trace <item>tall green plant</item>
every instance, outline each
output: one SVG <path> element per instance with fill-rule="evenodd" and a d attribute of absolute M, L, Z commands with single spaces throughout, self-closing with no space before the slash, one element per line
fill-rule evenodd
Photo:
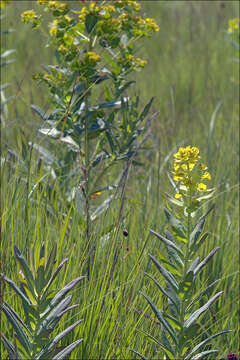
<path fill-rule="evenodd" d="M 128 77 L 132 72 L 141 70 L 145 65 L 147 61 L 135 56 L 136 45 L 140 38 L 146 37 L 159 30 L 153 19 L 144 18 L 139 15 L 140 3 L 131 0 L 123 1 L 115 1 L 89 2 L 74 10 L 66 3 L 56 1 L 38 0 L 38 3 L 44 7 L 44 12 L 49 12 L 54 20 L 50 23 L 48 46 L 55 48 L 58 65 L 51 65 L 45 66 L 45 72 L 34 76 L 48 85 L 53 109 L 47 113 L 35 105 L 31 106 L 41 117 L 45 123 L 39 132 L 61 142 L 68 147 L 63 157 L 59 155 L 58 164 L 51 162 L 57 180 L 64 185 L 63 192 L 67 194 L 66 198 L 72 200 L 78 193 L 78 201 L 86 205 L 80 209 L 85 208 L 87 242 L 90 237 L 90 224 L 108 205 L 109 201 L 103 202 L 98 209 L 91 205 L 91 199 L 100 196 L 104 190 L 113 190 L 116 184 L 107 184 L 103 181 L 111 168 L 121 160 L 127 162 L 132 161 L 140 149 L 149 121 L 146 121 L 153 99 L 141 110 L 139 110 L 139 97 L 126 97 L 126 92 L 135 82 Z M 44 17 L 36 14 L 32 9 L 22 14 L 22 20 L 26 23 L 31 23 L 34 28 L 39 28 Z M 69 186 L 72 176 L 78 177 L 74 186 Z M 68 184 L 65 179 L 70 179 Z"/>
<path fill-rule="evenodd" d="M 15 256 L 20 268 L 19 274 L 20 286 L 18 286 L 9 278 L 1 273 L 1 281 L 9 285 L 21 301 L 25 317 L 24 319 L 8 304 L 4 300 L 2 304 L 2 309 L 7 319 L 12 326 L 14 331 L 14 337 L 11 343 L 4 334 L 1 334 L 1 340 L 8 353 L 10 359 L 66 359 L 71 353 L 84 339 L 80 339 L 67 346 L 59 346 L 59 343 L 74 329 L 83 321 L 81 320 L 77 321 L 58 334 L 52 334 L 62 317 L 70 311 L 79 305 L 69 305 L 73 296 L 65 296 L 85 277 L 81 276 L 73 280 L 61 289 L 57 289 L 53 286 L 60 271 L 66 263 L 68 259 L 64 259 L 57 267 L 55 266 L 56 260 L 57 247 L 56 244 L 48 255 L 44 246 L 31 247 L 30 260 L 30 267 L 27 263 L 23 255 L 15 245 L 14 250 Z"/>
<path fill-rule="evenodd" d="M 216 349 L 209 349 L 209 344 L 213 339 L 230 331 L 224 330 L 207 337 L 202 338 L 202 331 L 200 331 L 200 318 L 224 292 L 220 291 L 208 299 L 208 296 L 221 279 L 215 280 L 199 293 L 196 293 L 195 283 L 197 278 L 202 270 L 213 258 L 219 247 L 214 248 L 203 260 L 196 254 L 207 239 L 208 233 L 204 233 L 204 226 L 207 216 L 212 211 L 213 206 L 199 218 L 195 220 L 202 201 L 211 198 L 215 189 L 208 189 L 204 181 L 212 179 L 205 164 L 201 163 L 198 148 L 188 146 L 184 148 L 180 148 L 174 156 L 173 184 L 176 192 L 175 197 L 169 197 L 170 201 L 179 208 L 175 216 L 169 208 L 165 208 L 165 215 L 173 231 L 167 231 L 164 237 L 153 230 L 149 231 L 160 239 L 165 249 L 165 253 L 159 253 L 159 258 L 149 255 L 160 276 L 164 279 L 165 287 L 159 277 L 144 273 L 150 278 L 167 301 L 167 306 L 160 310 L 151 298 L 144 293 L 141 293 L 147 301 L 161 325 L 160 340 L 142 330 L 145 335 L 158 345 L 160 349 L 160 353 L 165 354 L 165 359 L 189 359 L 196 360 L 208 355 L 218 353 Z M 135 351 L 131 350 L 144 359 L 146 357 Z"/>

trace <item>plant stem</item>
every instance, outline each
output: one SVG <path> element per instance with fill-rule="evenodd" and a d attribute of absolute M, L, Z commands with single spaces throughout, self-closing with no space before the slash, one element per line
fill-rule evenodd
<path fill-rule="evenodd" d="M 184 263 L 182 280 L 183 282 L 186 276 L 188 266 L 189 254 L 190 237 L 191 231 L 191 213 L 188 210 L 187 216 L 187 237 L 186 235 L 187 242 L 185 246 Z M 184 323 L 185 313 L 185 302 L 184 295 L 181 300 L 180 317 L 181 328 L 179 336 L 180 339 L 183 336 L 182 331 Z M 188 209 L 189 210 L 191 202 L 192 202 L 192 191 L 190 187 L 188 197 L 187 211 Z M 182 350 L 184 347 L 184 343 L 182 343 L 182 344 L 178 349 L 177 358 L 181 358 L 182 354 Z"/>

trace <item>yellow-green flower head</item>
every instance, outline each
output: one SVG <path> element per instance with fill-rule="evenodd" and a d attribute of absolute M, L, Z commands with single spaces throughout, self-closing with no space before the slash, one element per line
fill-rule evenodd
<path fill-rule="evenodd" d="M 49 0 L 37 0 L 38 4 L 41 5 L 46 5 L 47 4 Z"/>
<path fill-rule="evenodd" d="M 1 0 L 0 3 L 0 8 L 3 8 L 10 3 L 10 0 Z"/>
<path fill-rule="evenodd" d="M 88 53 L 84 56 L 84 60 L 89 63 L 93 66 L 95 66 L 97 62 L 101 61 L 101 57 L 97 54 L 95 52 L 89 51 L 91 52 L 86 52 Z"/>
<path fill-rule="evenodd" d="M 36 28 L 40 26 L 40 16 L 37 15 L 34 10 L 30 10 L 23 12 L 21 15 L 22 22 L 27 24 L 30 23 L 32 24 L 33 28 Z"/>
<path fill-rule="evenodd" d="M 198 191 L 207 191 L 207 186 L 202 181 L 211 179 L 210 173 L 206 171 L 208 166 L 200 162 L 199 148 L 195 147 L 188 146 L 186 147 L 180 147 L 177 153 L 174 154 L 174 158 L 173 169 L 174 167 L 173 175 L 173 179 L 179 183 L 180 192 L 174 196 L 177 198 L 181 198 L 184 193 L 191 190 L 191 192 Z"/>
<path fill-rule="evenodd" d="M 240 18 L 233 18 L 235 19 L 230 19 L 229 22 L 228 33 L 232 33 L 239 32 L 239 30 Z"/>

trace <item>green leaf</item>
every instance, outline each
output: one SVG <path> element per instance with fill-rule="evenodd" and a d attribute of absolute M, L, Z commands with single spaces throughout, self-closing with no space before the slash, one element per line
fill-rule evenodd
<path fill-rule="evenodd" d="M 180 311 L 179 307 L 174 298 L 165 291 L 155 278 L 154 278 L 149 274 L 145 272 L 143 273 L 155 282 L 154 283 L 158 286 L 158 287 L 163 294 L 169 299 L 171 300 L 175 307 L 178 313 Z"/>
<path fill-rule="evenodd" d="M 52 307 L 59 303 L 69 291 L 79 283 L 79 281 L 83 280 L 85 277 L 86 276 L 82 276 L 75 279 L 70 282 L 62 289 L 55 295 L 51 302 L 50 306 Z"/>
<path fill-rule="evenodd" d="M 199 264 L 194 270 L 194 275 L 196 275 L 210 260 L 214 255 L 220 248 L 221 247 L 218 247 L 214 248 L 204 260 L 200 263 Z"/>
<path fill-rule="evenodd" d="M 219 351 L 217 350 L 209 350 L 202 352 L 198 354 L 191 358 L 191 360 L 201 360 L 201 359 L 203 356 L 211 354 L 216 353 Z"/>
<path fill-rule="evenodd" d="M 51 250 L 46 263 L 45 270 L 45 277 L 47 284 L 50 279 L 52 271 L 54 267 L 56 259 L 57 247 L 57 245 L 56 242 Z"/>
<path fill-rule="evenodd" d="M 191 247 L 190 248 L 191 254 L 193 251 L 194 255 L 199 249 L 204 242 L 208 236 L 208 233 L 204 233 L 206 234 L 203 234 L 197 243 L 193 243 Z"/>
<path fill-rule="evenodd" d="M 190 246 L 193 244 L 195 244 L 201 234 L 203 230 L 204 225 L 207 215 L 213 210 L 214 206 L 214 204 L 198 221 L 195 226 L 194 229 L 190 235 L 190 238 L 189 242 Z"/>
<path fill-rule="evenodd" d="M 33 104 L 31 104 L 31 109 L 35 111 L 43 120 L 46 120 L 47 118 L 46 112 L 38 106 Z"/>
<path fill-rule="evenodd" d="M 20 251 L 15 245 L 14 248 L 14 253 L 17 259 L 24 274 L 24 276 L 27 282 L 28 287 L 34 299 L 37 300 L 34 288 L 34 280 L 33 275 L 29 267 L 28 266 L 24 257 Z"/>
<path fill-rule="evenodd" d="M 180 237 L 185 239 L 186 237 L 186 230 L 184 226 L 181 221 L 176 218 L 172 215 L 168 209 L 164 208 L 164 211 L 167 218 L 169 222 L 172 227 L 172 228 L 176 233 Z"/>
<path fill-rule="evenodd" d="M 74 349 L 84 340 L 82 339 L 80 339 L 71 344 L 66 347 L 56 355 L 51 359 L 53 360 L 62 360 L 68 358 L 69 358 L 69 356 Z"/>
<path fill-rule="evenodd" d="M 42 322 L 36 334 L 36 337 L 40 337 L 42 334 L 43 333 L 49 330 L 52 330 L 54 326 L 53 324 L 54 322 L 58 322 L 60 320 L 58 317 L 59 314 L 66 309 L 70 302 L 71 302 L 72 296 L 68 296 L 59 303 L 48 315 L 44 320 L 43 317 L 51 308 L 49 306 L 44 313 L 45 314 L 41 314 Z"/>
<path fill-rule="evenodd" d="M 182 260 L 175 250 L 173 248 L 169 247 L 167 247 L 167 249 L 169 257 L 172 261 L 173 258 L 175 262 L 178 267 L 183 268 L 184 264 Z M 166 231 L 166 238 L 171 241 L 173 240 L 172 234 L 168 231 Z"/>
<path fill-rule="evenodd" d="M 139 329 L 135 329 L 139 332 L 142 333 L 148 337 L 152 340 L 159 345 L 160 345 L 161 349 L 171 358 L 169 359 L 176 359 L 171 357 L 174 356 L 174 353 L 166 346 L 160 342 L 154 337 L 148 333 L 143 330 Z"/>
<path fill-rule="evenodd" d="M 163 314 L 164 318 L 166 318 L 173 327 L 178 330 L 181 330 L 181 324 L 176 318 L 169 314 L 165 312 Z"/>
<path fill-rule="evenodd" d="M 149 256 L 152 260 L 153 262 L 156 266 L 164 278 L 166 279 L 176 292 L 178 292 L 178 284 L 176 280 L 173 275 L 162 266 L 159 263 L 153 256 L 149 254 Z"/>
<path fill-rule="evenodd" d="M 119 87 L 117 92 L 116 95 L 118 97 L 128 88 L 137 82 L 135 81 L 130 81 L 126 83 L 127 84 L 122 85 Z"/>
<path fill-rule="evenodd" d="M 187 272 L 191 272 L 194 271 L 194 270 L 197 266 L 199 262 L 199 257 L 198 255 L 196 259 L 195 257 L 195 259 L 191 264 Z"/>
<path fill-rule="evenodd" d="M 154 97 L 152 97 L 149 102 L 149 103 L 146 104 L 144 108 L 137 121 L 137 124 L 143 121 L 144 119 L 147 115 L 149 111 L 151 106 L 154 99 Z"/>
<path fill-rule="evenodd" d="M 79 320 L 67 328 L 55 337 L 50 343 L 47 347 L 47 349 L 42 349 L 38 355 L 37 354 L 37 359 L 45 359 L 51 352 L 53 347 L 63 338 L 69 333 L 84 320 Z"/>
<path fill-rule="evenodd" d="M 11 344 L 7 338 L 1 333 L 0 332 L 0 336 L 2 340 L 3 344 L 6 349 L 8 353 L 9 358 L 11 359 L 15 359 L 22 360 L 22 358 L 18 352 L 17 349 L 14 348 L 13 344 Z"/>
<path fill-rule="evenodd" d="M 212 283 L 205 289 L 201 292 L 199 296 L 190 303 L 186 309 L 187 312 L 189 308 L 201 298 L 208 293 L 208 291 L 220 281 L 220 279 L 217 280 Z"/>
<path fill-rule="evenodd" d="M 69 259 L 64 259 L 58 266 L 52 275 L 51 274 L 52 268 L 51 266 L 49 269 L 49 274 L 48 272 L 47 277 L 48 279 L 49 275 L 51 275 L 51 277 L 48 282 L 44 290 L 44 293 L 42 294 L 42 298 L 46 296 L 46 293 L 52 283 L 56 277 L 57 275 L 64 265 L 68 260 Z M 54 265 L 54 264 L 55 263 L 51 264 Z"/>
<path fill-rule="evenodd" d="M 183 281 L 180 282 L 179 287 L 179 294 L 180 298 L 184 298 L 184 299 L 188 298 L 191 294 L 190 295 L 190 291 L 192 288 L 194 279 L 194 275 L 193 271 L 189 271 L 191 272 L 188 272 L 183 280 Z"/>
<path fill-rule="evenodd" d="M 9 310 L 16 319 L 16 321 L 18 321 L 21 326 L 27 331 L 30 336 L 32 336 L 32 335 L 29 329 L 26 325 L 18 315 L 15 310 L 6 303 L 4 302 L 5 307 Z"/>
<path fill-rule="evenodd" d="M 120 74 L 120 70 L 121 70 L 120 66 L 112 60 L 110 56 L 109 57 L 106 53 L 102 53 L 104 54 L 102 55 L 104 59 L 108 62 L 108 64 L 112 66 L 114 74 L 118 75 Z"/>
<path fill-rule="evenodd" d="M 98 21 L 98 16 L 94 14 L 90 14 L 92 13 L 88 14 L 87 15 L 85 21 L 85 26 L 88 34 L 90 34 L 93 29 Z"/>
<path fill-rule="evenodd" d="M 13 289 L 21 298 L 25 304 L 29 307 L 33 304 L 30 301 L 25 295 L 13 281 L 1 273 L 1 277 L 3 276 L 4 281 L 6 281 Z"/>
<path fill-rule="evenodd" d="M 12 325 L 16 332 L 18 338 L 21 344 L 30 357 L 31 351 L 31 344 L 29 340 L 18 319 L 15 315 L 15 311 L 9 306 L 3 302 L 2 309 L 9 321 Z"/>
<path fill-rule="evenodd" d="M 128 348 L 128 350 L 139 356 L 140 358 L 144 360 L 149 360 L 147 358 L 138 352 L 132 349 Z"/>
<path fill-rule="evenodd" d="M 211 298 L 207 303 L 197 310 L 186 319 L 184 323 L 184 328 L 188 328 L 198 319 L 201 314 L 205 312 L 220 295 L 222 295 L 223 291 L 220 291 Z"/>
<path fill-rule="evenodd" d="M 231 332 L 231 330 L 226 330 L 222 331 L 209 337 L 194 347 L 186 357 L 184 357 L 184 360 L 186 360 L 190 358 L 190 356 L 192 356 L 194 352 L 198 351 L 197 350 L 208 342 L 217 337 L 223 334 L 225 334 Z"/>
<path fill-rule="evenodd" d="M 182 256 L 183 256 L 183 253 L 181 249 L 173 242 L 154 231 L 155 230 L 150 229 L 150 232 L 157 236 L 160 240 L 162 240 L 165 245 L 169 247 L 171 247 L 175 250 Z"/>
<path fill-rule="evenodd" d="M 146 299 L 153 310 L 157 318 L 162 324 L 171 337 L 173 341 L 177 344 L 177 337 L 174 330 L 167 320 L 162 316 L 161 312 L 160 312 L 152 301 L 145 293 L 141 292 L 140 292 L 145 298 Z"/>

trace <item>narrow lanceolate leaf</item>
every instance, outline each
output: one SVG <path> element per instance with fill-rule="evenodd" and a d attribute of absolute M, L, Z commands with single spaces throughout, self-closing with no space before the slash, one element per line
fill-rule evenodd
<path fill-rule="evenodd" d="M 151 229 L 150 228 L 150 232 L 157 236 L 165 245 L 172 248 L 178 252 L 179 254 L 183 256 L 183 254 L 180 248 L 172 241 L 171 241 L 168 239 L 164 237 L 158 233 Z"/>
<path fill-rule="evenodd" d="M 176 280 L 173 275 L 162 266 L 159 263 L 153 256 L 149 254 L 149 256 L 152 260 L 153 262 L 156 266 L 164 278 L 165 278 L 177 293 L 178 290 L 178 284 Z"/>
<path fill-rule="evenodd" d="M 32 104 L 31 105 L 32 110 L 33 110 L 44 120 L 46 120 L 47 116 L 46 117 L 46 112 L 36 105 Z"/>
<path fill-rule="evenodd" d="M 221 247 L 218 247 L 214 248 L 204 260 L 200 263 L 199 264 L 194 270 L 194 275 L 196 275 L 210 260 L 214 255 L 220 248 Z"/>
<path fill-rule="evenodd" d="M 47 284 L 51 276 L 55 263 L 56 258 L 57 246 L 55 243 L 54 245 L 50 252 L 49 257 L 48 255 L 47 262 L 45 268 L 45 276 L 46 282 Z"/>
<path fill-rule="evenodd" d="M 210 234 L 206 233 L 202 235 L 198 242 L 194 243 L 193 242 L 190 248 L 190 251 L 195 254 L 196 252 L 197 254 L 197 252 L 208 236 Z"/>
<path fill-rule="evenodd" d="M 19 288 L 13 281 L 1 273 L 1 278 L 3 275 L 4 281 L 5 281 L 11 286 L 16 293 L 20 296 L 23 301 L 27 306 L 31 306 L 32 305 L 30 301 Z"/>
<path fill-rule="evenodd" d="M 47 291 L 50 286 L 54 280 L 61 269 L 68 260 L 69 259 L 64 259 L 58 266 L 52 275 L 44 290 L 44 294 L 46 294 Z M 51 275 L 51 266 L 49 269 L 49 274 L 47 274 L 47 276 L 48 278 L 50 273 Z"/>
<path fill-rule="evenodd" d="M 160 346 L 165 353 L 171 358 L 169 359 L 175 359 L 174 356 L 175 354 L 166 346 L 160 342 L 154 337 L 148 333 L 143 330 L 139 329 L 135 329 L 138 331 L 141 333 L 142 333 L 148 337 Z"/>
<path fill-rule="evenodd" d="M 184 328 L 188 328 L 198 319 L 200 315 L 206 311 L 212 304 L 223 292 L 224 291 L 220 291 L 210 299 L 207 303 L 197 310 L 186 319 L 184 323 Z"/>
<path fill-rule="evenodd" d="M 138 118 L 137 123 L 140 123 L 147 115 L 149 111 L 151 106 L 154 99 L 153 97 L 152 97 L 149 102 L 150 103 L 147 103 L 139 117 L 139 120 Z"/>
<path fill-rule="evenodd" d="M 140 292 L 145 298 L 146 299 L 153 310 L 157 318 L 162 324 L 171 337 L 173 341 L 177 344 L 177 338 L 174 330 L 167 320 L 162 316 L 161 312 L 160 312 L 152 301 L 145 293 L 141 292 Z"/>
<path fill-rule="evenodd" d="M 82 339 L 80 339 L 78 340 L 73 343 L 69 345 L 63 350 L 61 351 L 56 355 L 51 359 L 53 360 L 61 360 L 69 358 L 69 356 L 74 349 L 84 340 Z"/>
<path fill-rule="evenodd" d="M 213 335 L 210 337 L 209 337 L 194 347 L 191 351 L 185 358 L 184 356 L 184 360 L 186 360 L 190 358 L 190 356 L 192 356 L 197 350 L 208 342 L 217 337 L 224 334 L 231 332 L 231 330 L 225 330 Z"/>
<path fill-rule="evenodd" d="M 49 356 L 51 352 L 53 347 L 63 338 L 77 326 L 84 320 L 79 320 L 67 328 L 55 337 L 53 340 L 46 349 L 41 350 L 39 354 L 37 354 L 36 358 L 40 360 L 40 359 L 44 359 L 48 357 Z"/>
<path fill-rule="evenodd" d="M 190 233 L 190 238 L 189 242 L 190 246 L 196 242 L 201 234 L 203 230 L 204 225 L 207 215 L 213 210 L 214 206 L 214 204 L 199 220 L 195 226 L 191 234 Z"/>
<path fill-rule="evenodd" d="M 50 307 L 56 306 L 64 297 L 69 291 L 79 283 L 79 281 L 83 280 L 85 277 L 84 275 L 73 280 L 69 283 L 55 295 L 50 304 Z"/>
<path fill-rule="evenodd" d="M 14 253 L 18 261 L 23 272 L 29 288 L 34 299 L 36 300 L 36 295 L 34 289 L 34 280 L 33 275 L 24 257 L 20 251 L 15 245 L 14 247 Z"/>
<path fill-rule="evenodd" d="M 181 221 L 176 218 L 172 215 L 168 209 L 164 208 L 164 211 L 167 218 L 174 231 L 176 232 L 176 234 L 182 238 L 186 238 L 186 230 L 184 226 Z"/>
<path fill-rule="evenodd" d="M 4 346 L 8 353 L 9 358 L 11 359 L 15 359 L 22 360 L 22 358 L 18 352 L 16 350 L 13 344 L 9 342 L 9 340 L 2 334 L 0 334 L 0 336 L 2 340 Z"/>
<path fill-rule="evenodd" d="M 162 287 L 155 278 L 154 278 L 149 274 L 145 272 L 144 274 L 154 281 L 154 282 L 158 287 L 163 294 L 168 298 L 171 300 L 175 307 L 177 311 L 178 312 L 179 312 L 179 308 L 176 302 L 175 303 L 175 299 L 168 294 Z"/>
<path fill-rule="evenodd" d="M 7 308 L 6 304 L 2 304 L 2 309 L 9 321 L 12 325 L 17 335 L 18 339 L 30 357 L 31 351 L 31 344 L 25 332 L 15 316 L 13 311 L 12 310 L 9 306 Z"/>
<path fill-rule="evenodd" d="M 186 309 L 186 311 L 195 303 L 201 298 L 205 295 L 206 295 L 208 291 L 220 281 L 220 279 L 217 280 L 212 283 L 205 289 L 201 292 L 199 296 L 190 303 Z"/>
<path fill-rule="evenodd" d="M 173 248 L 169 247 L 167 247 L 167 250 L 169 254 L 170 258 L 170 259 L 174 259 L 175 263 L 182 268 L 184 267 L 184 264 L 182 260 L 175 250 Z M 167 239 L 171 241 L 173 241 L 173 237 L 171 233 L 172 232 L 166 231 L 166 235 L 165 233 Z"/>
<path fill-rule="evenodd" d="M 148 358 L 147 358 L 135 350 L 129 348 L 127 349 L 140 357 L 140 358 L 144 360 L 148 360 Z"/>
<path fill-rule="evenodd" d="M 191 272 L 192 270 L 192 273 L 197 266 L 199 262 L 199 256 L 196 258 L 195 259 L 190 266 L 187 272 Z"/>
<path fill-rule="evenodd" d="M 6 303 L 4 301 L 4 306 L 6 306 L 6 307 L 12 314 L 23 328 L 27 331 L 30 336 L 32 336 L 32 335 L 29 329 L 26 325 L 18 315 L 15 310 Z"/>
<path fill-rule="evenodd" d="M 68 297 L 62 300 L 50 313 L 46 318 L 42 320 L 42 323 L 37 332 L 36 336 L 38 336 L 44 331 L 51 329 L 51 325 L 50 327 L 51 322 L 56 320 L 58 315 L 67 308 L 70 302 L 72 297 L 70 296 L 68 296 Z"/>
<path fill-rule="evenodd" d="M 217 350 L 208 350 L 203 352 L 202 352 L 198 354 L 191 358 L 191 360 L 199 360 L 204 356 L 211 354 L 216 353 L 219 351 Z"/>

